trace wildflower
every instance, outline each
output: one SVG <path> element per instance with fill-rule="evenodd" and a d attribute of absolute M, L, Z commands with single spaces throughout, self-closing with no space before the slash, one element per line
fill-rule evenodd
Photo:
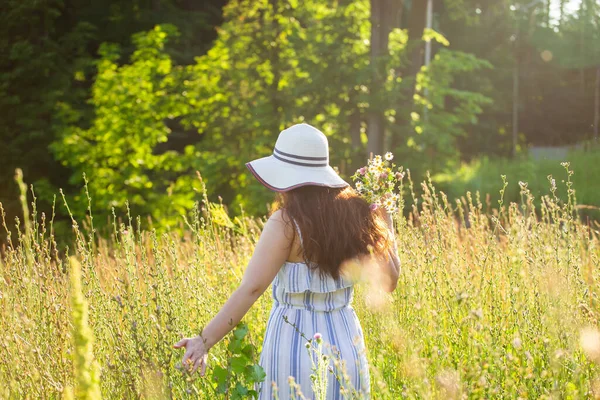
<path fill-rule="evenodd" d="M 313 337 L 314 337 L 314 339 L 318 342 L 316 343 L 321 343 L 322 337 L 322 336 L 319 332 L 315 333 Z"/>
<path fill-rule="evenodd" d="M 384 171 L 384 172 L 380 174 L 380 178 L 382 179 L 386 179 L 388 177 L 388 173 Z"/>
<path fill-rule="evenodd" d="M 395 207 L 394 201 L 390 198 L 389 198 L 385 200 L 384 203 L 385 208 L 389 211 L 392 211 Z"/>
<path fill-rule="evenodd" d="M 393 154 L 391 152 L 387 152 L 385 155 L 385 160 L 390 161 L 393 159 Z"/>
<path fill-rule="evenodd" d="M 515 349 L 520 349 L 522 345 L 522 342 L 520 338 L 519 337 L 515 337 L 512 343 L 512 344 Z"/>
<path fill-rule="evenodd" d="M 527 189 L 528 185 L 528 183 L 527 182 L 519 181 L 519 185 L 521 189 L 522 190 L 523 190 Z"/>
<path fill-rule="evenodd" d="M 476 318 L 481 319 L 483 318 L 483 311 L 480 307 L 479 309 L 471 310 L 471 314 L 475 316 Z"/>
<path fill-rule="evenodd" d="M 396 175 L 395 174 L 397 180 L 402 180 L 404 177 L 405 176 L 403 172 L 397 172 Z"/>
<path fill-rule="evenodd" d="M 365 169 L 367 168 L 363 167 L 359 169 L 358 172 L 361 175 L 365 175 L 367 170 Z"/>
<path fill-rule="evenodd" d="M 443 370 L 434 378 L 439 388 L 444 392 L 445 398 L 449 398 L 454 399 L 458 398 L 461 390 L 460 377 L 457 371 L 451 370 Z"/>
<path fill-rule="evenodd" d="M 373 211 L 377 210 L 378 206 L 378 205 L 374 203 L 370 205 L 371 212 L 372 211 Z"/>
<path fill-rule="evenodd" d="M 357 191 L 361 192 L 363 190 L 363 186 L 362 182 L 358 182 L 357 181 L 356 186 Z"/>
<path fill-rule="evenodd" d="M 380 186 L 379 184 L 375 184 L 373 187 L 374 192 L 375 191 L 379 191 L 381 187 Z"/>

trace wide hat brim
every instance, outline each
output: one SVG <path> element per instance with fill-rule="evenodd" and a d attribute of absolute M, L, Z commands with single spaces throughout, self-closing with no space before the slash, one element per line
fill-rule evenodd
<path fill-rule="evenodd" d="M 247 163 L 246 165 L 251 172 L 263 185 L 272 190 L 278 192 L 286 192 L 302 186 L 319 186 L 337 188 L 342 188 L 350 185 L 340 177 L 331 166 L 319 167 L 308 167 L 295 165 L 283 162 L 272 156 L 268 156 Z"/>

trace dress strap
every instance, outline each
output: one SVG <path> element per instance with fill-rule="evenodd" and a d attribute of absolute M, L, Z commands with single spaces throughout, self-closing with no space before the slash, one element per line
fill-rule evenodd
<path fill-rule="evenodd" d="M 302 236 L 299 226 L 296 221 L 296 220 L 292 218 L 292 220 L 294 224 L 296 231 L 297 232 L 299 237 L 301 247 L 303 245 Z"/>

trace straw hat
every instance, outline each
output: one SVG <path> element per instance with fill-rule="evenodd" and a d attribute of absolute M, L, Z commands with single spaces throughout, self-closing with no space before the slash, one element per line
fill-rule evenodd
<path fill-rule="evenodd" d="M 282 131 L 279 135 L 272 155 L 249 162 L 245 164 L 255 177 L 266 187 L 277 192 L 285 192 L 301 186 L 311 185 L 338 188 L 349 186 L 329 165 L 328 141 L 326 137 L 321 131 L 310 125 L 302 123 L 290 127 Z"/>

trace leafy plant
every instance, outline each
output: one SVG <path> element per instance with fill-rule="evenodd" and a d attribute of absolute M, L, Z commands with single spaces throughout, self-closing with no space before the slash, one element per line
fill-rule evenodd
<path fill-rule="evenodd" d="M 256 362 L 256 348 L 245 340 L 249 330 L 246 324 L 240 322 L 231 334 L 226 354 L 226 366 L 217 366 L 213 369 L 212 378 L 217 385 L 216 390 L 218 394 L 225 395 L 225 398 L 233 400 L 248 398 L 257 398 L 258 394 L 255 389 L 257 384 L 261 382 L 265 379 L 266 375 L 263 369 Z"/>

